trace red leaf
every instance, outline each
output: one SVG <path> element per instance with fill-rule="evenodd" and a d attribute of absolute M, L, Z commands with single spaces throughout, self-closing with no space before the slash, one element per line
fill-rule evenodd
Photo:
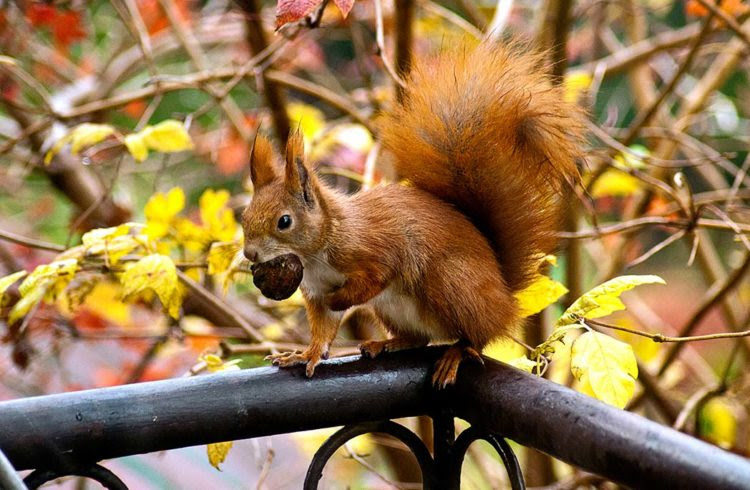
<path fill-rule="evenodd" d="M 81 14 L 77 11 L 70 10 L 58 13 L 57 18 L 53 26 L 53 37 L 59 46 L 67 47 L 73 42 L 85 39 L 86 34 L 81 25 Z"/>
<path fill-rule="evenodd" d="M 322 0 L 279 0 L 277 5 L 276 14 L 276 27 L 277 29 L 287 23 L 297 21 L 309 14 L 322 3 Z"/>
<path fill-rule="evenodd" d="M 334 3 L 338 8 L 341 12 L 343 17 L 346 18 L 351 10 L 354 4 L 354 0 L 334 0 Z"/>
<path fill-rule="evenodd" d="M 25 14 L 27 19 L 31 25 L 36 27 L 43 26 L 52 26 L 57 16 L 57 10 L 55 6 L 42 3 L 31 3 L 26 10 Z"/>

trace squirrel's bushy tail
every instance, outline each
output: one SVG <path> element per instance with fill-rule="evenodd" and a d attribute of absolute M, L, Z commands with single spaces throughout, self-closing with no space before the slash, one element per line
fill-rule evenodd
<path fill-rule="evenodd" d="M 537 269 L 539 253 L 550 253 L 555 245 L 555 230 L 559 223 L 561 204 L 566 183 L 577 178 L 576 158 L 580 156 L 584 130 L 581 109 L 564 100 L 563 89 L 554 85 L 545 73 L 541 55 L 526 52 L 519 44 L 497 45 L 484 43 L 476 48 L 461 46 L 432 59 L 416 60 L 408 80 L 402 103 L 384 115 L 380 128 L 384 147 L 392 153 L 397 174 L 417 187 L 453 204 L 471 219 L 489 240 L 496 253 L 505 281 L 514 292 L 527 286 Z"/>

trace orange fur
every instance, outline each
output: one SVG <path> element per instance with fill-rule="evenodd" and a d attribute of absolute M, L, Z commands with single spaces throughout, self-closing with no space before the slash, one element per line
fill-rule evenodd
<path fill-rule="evenodd" d="M 413 184 L 381 186 L 349 196 L 333 190 L 319 181 L 304 159 L 301 135 L 290 137 L 283 171 L 266 140 L 258 140 L 250 165 L 256 193 L 243 218 L 246 255 L 262 262 L 284 253 L 297 253 L 305 266 L 302 286 L 312 330 L 311 346 L 304 353 L 275 356 L 274 363 L 284 366 L 305 363 L 310 376 L 317 362 L 326 355 L 345 309 L 367 303 L 396 339 L 382 345 L 363 345 L 368 354 L 436 341 L 460 341 L 436 373 L 436 384 L 453 383 L 461 355 L 471 357 L 494 339 L 508 334 L 519 321 L 514 293 L 527 285 L 536 269 L 539 254 L 552 250 L 563 184 L 577 176 L 576 165 L 582 131 L 579 110 L 563 101 L 562 93 L 538 69 L 540 57 L 523 53 L 516 47 L 483 45 L 472 52 L 463 47 L 434 59 L 417 61 L 407 82 L 403 104 L 384 115 L 380 124 L 383 146 L 391 153 L 397 172 Z M 281 230 L 277 223 L 282 215 L 290 215 L 293 225 Z"/>

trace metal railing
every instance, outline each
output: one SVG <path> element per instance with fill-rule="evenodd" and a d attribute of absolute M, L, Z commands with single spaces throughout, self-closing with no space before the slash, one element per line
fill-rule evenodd
<path fill-rule="evenodd" d="M 516 458 L 503 438 L 507 438 L 617 482 L 637 488 L 693 488 L 750 489 L 750 461 L 643 418 L 609 406 L 557 384 L 488 359 L 485 366 L 463 364 L 456 386 L 437 392 L 430 385 L 431 369 L 441 351 L 438 347 L 383 356 L 373 360 L 354 357 L 331 360 L 318 366 L 314 379 L 306 379 L 303 369 L 260 368 L 0 402 L 0 447 L 16 470 L 36 469 L 25 481 L 30 488 L 62 475 L 75 474 L 97 479 L 108 488 L 126 488 L 119 478 L 97 464 L 100 460 L 182 447 L 335 426 L 346 425 L 321 447 L 309 467 L 305 488 L 316 488 L 323 467 L 336 448 L 352 437 L 365 432 L 386 432 L 403 441 L 415 455 L 422 469 L 425 488 L 458 488 L 462 458 L 469 444 L 476 439 L 487 439 L 501 456 L 514 488 L 524 487 Z M 430 454 L 417 436 L 389 419 L 422 415 L 432 416 L 435 425 L 434 454 Z M 454 439 L 454 416 L 468 421 L 472 426 Z"/>

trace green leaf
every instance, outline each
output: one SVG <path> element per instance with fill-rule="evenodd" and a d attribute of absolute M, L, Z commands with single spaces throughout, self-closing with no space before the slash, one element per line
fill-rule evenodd
<path fill-rule="evenodd" d="M 592 319 L 608 315 L 613 312 L 625 309 L 624 305 L 619 298 L 622 293 L 639 285 L 656 283 L 665 284 L 663 279 L 655 275 L 629 275 L 617 277 L 594 288 L 576 300 L 563 314 L 557 322 L 556 326 L 563 326 L 577 323 L 582 318 Z"/>
<path fill-rule="evenodd" d="M 596 398 L 622 409 L 632 397 L 638 372 L 636 360 L 630 345 L 598 332 L 588 331 L 583 334 L 574 341 L 571 353 L 571 373 L 584 385 L 588 385 Z"/>

